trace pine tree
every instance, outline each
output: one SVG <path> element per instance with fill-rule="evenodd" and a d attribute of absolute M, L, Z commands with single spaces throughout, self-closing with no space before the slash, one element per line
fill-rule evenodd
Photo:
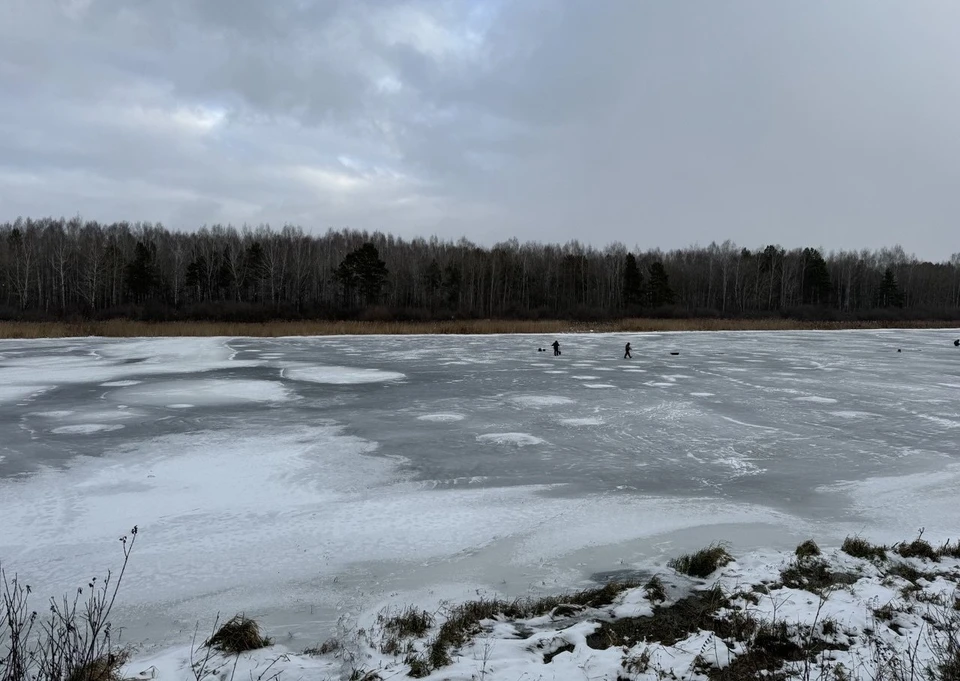
<path fill-rule="evenodd" d="M 803 263 L 803 283 L 802 294 L 804 303 L 816 305 L 828 303 L 831 290 L 831 282 L 827 265 L 820 251 L 812 248 L 805 248 L 802 253 Z"/>
<path fill-rule="evenodd" d="M 340 264 L 335 273 L 336 278 L 342 285 L 345 299 L 349 301 L 358 293 L 362 302 L 368 305 L 372 305 L 378 303 L 389 272 L 384 261 L 380 260 L 379 253 L 374 245 L 368 242 L 363 244 L 360 248 L 348 254 Z"/>
<path fill-rule="evenodd" d="M 420 276 L 420 283 L 426 294 L 426 298 L 431 308 L 435 308 L 442 282 L 442 270 L 436 260 L 432 259 Z"/>
<path fill-rule="evenodd" d="M 245 287 L 253 286 L 252 296 L 254 300 L 260 300 L 261 296 L 261 284 L 263 279 L 265 258 L 262 244 L 258 241 L 254 241 L 245 249 L 243 258 L 245 275 Z"/>
<path fill-rule="evenodd" d="M 432 259 L 426 268 L 422 276 L 422 283 L 431 296 L 436 293 L 440 289 L 442 282 L 442 270 L 436 260 Z"/>
<path fill-rule="evenodd" d="M 157 276 L 155 264 L 155 249 L 149 247 L 142 242 L 138 241 L 135 248 L 134 260 L 127 264 L 124 271 L 125 282 L 135 300 L 140 301 L 146 300 L 153 291 L 157 284 Z"/>
<path fill-rule="evenodd" d="M 622 294 L 624 303 L 628 308 L 642 305 L 643 301 L 643 276 L 638 265 L 635 257 L 632 253 L 628 253 L 625 260 L 623 279 Z"/>
<path fill-rule="evenodd" d="M 220 290 L 226 292 L 235 282 L 235 275 L 229 263 L 229 252 L 227 248 L 224 248 L 221 254 L 219 267 L 217 271 L 217 285 Z M 229 298 L 229 293 L 225 293 L 226 297 Z"/>
<path fill-rule="evenodd" d="M 649 267 L 649 296 L 651 306 L 655 308 L 674 304 L 674 294 L 669 284 L 668 276 L 661 261 L 655 261 Z"/>
<path fill-rule="evenodd" d="M 895 277 L 891 269 L 888 266 L 885 270 L 878 289 L 877 298 L 877 306 L 882 308 L 891 307 L 902 307 L 903 303 L 903 297 Z"/>
<path fill-rule="evenodd" d="M 203 285 L 203 275 L 207 267 L 206 258 L 201 254 L 193 261 L 188 266 L 185 273 L 185 285 L 189 288 L 194 289 L 197 300 L 203 300 L 206 292 Z"/>
<path fill-rule="evenodd" d="M 462 276 L 460 267 L 454 264 L 449 264 L 444 270 L 442 285 L 447 304 L 450 308 L 455 308 L 459 305 L 462 282 Z"/>

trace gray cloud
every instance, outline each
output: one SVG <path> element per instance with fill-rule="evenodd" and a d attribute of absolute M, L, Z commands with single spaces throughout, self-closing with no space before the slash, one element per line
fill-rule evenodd
<path fill-rule="evenodd" d="M 769 242 L 851 249 L 900 243 L 924 258 L 943 259 L 956 249 L 960 139 L 953 130 L 960 97 L 960 48 L 953 36 L 960 8 L 947 0 L 910 4 L 881 0 L 792 4 L 739 0 L 724 3 L 550 2 L 543 0 L 315 0 L 8 0 L 0 5 L 0 217 L 80 214 L 89 218 L 155 220 L 182 229 L 213 222 L 299 224 L 311 229 L 346 226 L 414 235 L 465 236 L 484 243 L 510 238 L 635 244 L 668 248 L 729 238 L 749 247 Z"/>

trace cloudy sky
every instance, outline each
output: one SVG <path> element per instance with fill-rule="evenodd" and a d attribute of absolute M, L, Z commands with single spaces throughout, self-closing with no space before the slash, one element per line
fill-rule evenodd
<path fill-rule="evenodd" d="M 730 239 L 748 247 L 768 243 L 854 248 L 899 244 L 920 256 L 941 261 L 960 249 L 960 8 L 956 0 L 725 1 L 582 0 L 0 0 L 0 220 L 51 215 L 104 220 L 149 220 L 185 230 L 216 222 L 298 224 L 313 231 L 344 227 L 473 240 L 487 245 L 509 238 L 672 247 Z"/>

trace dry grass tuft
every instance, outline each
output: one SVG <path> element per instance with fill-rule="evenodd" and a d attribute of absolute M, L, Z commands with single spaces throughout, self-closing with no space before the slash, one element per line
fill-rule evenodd
<path fill-rule="evenodd" d="M 897 562 L 889 566 L 886 572 L 886 576 L 891 576 L 900 577 L 916 585 L 919 579 L 936 579 L 935 574 L 920 571 L 907 563 L 901 562 Z"/>
<path fill-rule="evenodd" d="M 846 537 L 840 549 L 851 556 L 868 560 L 880 560 L 882 561 L 887 559 L 887 547 L 880 545 L 873 545 L 868 541 L 858 536 Z"/>
<path fill-rule="evenodd" d="M 382 653 L 396 655 L 412 649 L 409 645 L 405 647 L 403 642 L 408 639 L 424 637 L 433 625 L 434 619 L 430 613 L 412 606 L 408 606 L 398 614 L 392 616 L 382 613 L 378 616 L 378 623 L 383 630 L 383 635 L 380 647 Z"/>
<path fill-rule="evenodd" d="M 795 554 L 800 559 L 804 559 L 822 555 L 821 554 L 821 550 L 814 540 L 808 539 L 796 547 Z"/>
<path fill-rule="evenodd" d="M 120 650 L 111 652 L 77 668 L 69 671 L 66 677 L 66 681 L 120 681 L 121 677 L 120 670 L 130 657 L 130 652 L 126 650 Z"/>
<path fill-rule="evenodd" d="M 790 588 L 807 590 L 813 593 L 819 594 L 828 589 L 841 585 L 849 585 L 855 583 L 858 578 L 856 574 L 830 571 L 828 563 L 819 558 L 814 557 L 810 558 L 799 558 L 781 571 L 781 578 L 784 585 Z"/>
<path fill-rule="evenodd" d="M 667 598 L 665 586 L 663 582 L 659 576 L 653 575 L 644 586 L 645 595 L 652 602 L 664 602 Z"/>
<path fill-rule="evenodd" d="M 538 599 L 519 599 L 511 602 L 495 599 L 482 599 L 464 603 L 452 609 L 429 647 L 426 662 L 431 671 L 450 664 L 450 651 L 460 647 L 481 629 L 481 621 L 503 617 L 513 620 L 524 619 L 549 614 L 559 617 L 566 616 L 587 608 L 600 608 L 611 604 L 624 591 L 641 586 L 635 582 L 610 582 L 601 586 L 566 595 L 545 597 Z"/>
<path fill-rule="evenodd" d="M 655 606 L 651 616 L 600 621 L 596 631 L 587 636 L 587 645 L 594 649 L 606 649 L 611 647 L 630 646 L 643 641 L 657 642 L 669 646 L 700 629 L 711 630 L 715 627 L 715 614 L 719 609 L 729 605 L 729 601 L 718 588 L 697 592 L 676 602 L 669 606 Z"/>
<path fill-rule="evenodd" d="M 409 654 L 405 660 L 405 662 L 409 667 L 408 677 L 417 678 L 422 678 L 428 676 L 431 672 L 430 664 L 424 656 L 415 654 Z"/>
<path fill-rule="evenodd" d="M 955 543 L 948 539 L 944 544 L 937 548 L 937 552 L 940 557 L 950 557 L 960 559 L 960 539 Z"/>
<path fill-rule="evenodd" d="M 239 613 L 220 627 L 206 643 L 207 646 L 215 648 L 225 653 L 236 654 L 265 647 L 271 645 L 271 640 L 261 634 L 260 626 L 253 620 Z"/>
<path fill-rule="evenodd" d="M 330 654 L 341 650 L 342 645 L 337 638 L 330 638 L 320 645 L 318 646 L 308 648 L 303 651 L 303 655 L 314 656 L 320 656 Z"/>
<path fill-rule="evenodd" d="M 424 636 L 433 624 L 434 618 L 430 613 L 411 606 L 403 610 L 400 614 L 390 617 L 384 617 L 381 621 L 384 629 L 395 634 L 401 638 L 420 637 Z"/>
<path fill-rule="evenodd" d="M 940 560 L 940 553 L 928 542 L 922 539 L 923 530 L 921 530 L 917 538 L 909 543 L 901 543 L 895 546 L 896 552 L 901 556 L 907 558 L 915 557 L 937 562 Z"/>
<path fill-rule="evenodd" d="M 668 566 L 680 573 L 699 578 L 706 578 L 718 569 L 732 562 L 733 558 L 722 544 L 713 544 L 692 554 L 685 554 L 673 559 L 668 562 Z"/>

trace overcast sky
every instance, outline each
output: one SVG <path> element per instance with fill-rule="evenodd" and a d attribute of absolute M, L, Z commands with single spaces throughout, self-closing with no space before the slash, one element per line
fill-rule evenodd
<path fill-rule="evenodd" d="M 299 225 L 310 230 L 347 227 L 414 236 L 465 237 L 487 245 L 508 238 L 670 248 L 729 239 L 749 248 L 770 242 L 846 249 L 898 244 L 924 258 L 944 260 L 960 247 L 960 5 L 956 0 L 726 1 L 561 0 L 0 0 L 0 218 L 82 215 L 85 219 L 158 221 L 180 230 L 213 223 Z"/>

